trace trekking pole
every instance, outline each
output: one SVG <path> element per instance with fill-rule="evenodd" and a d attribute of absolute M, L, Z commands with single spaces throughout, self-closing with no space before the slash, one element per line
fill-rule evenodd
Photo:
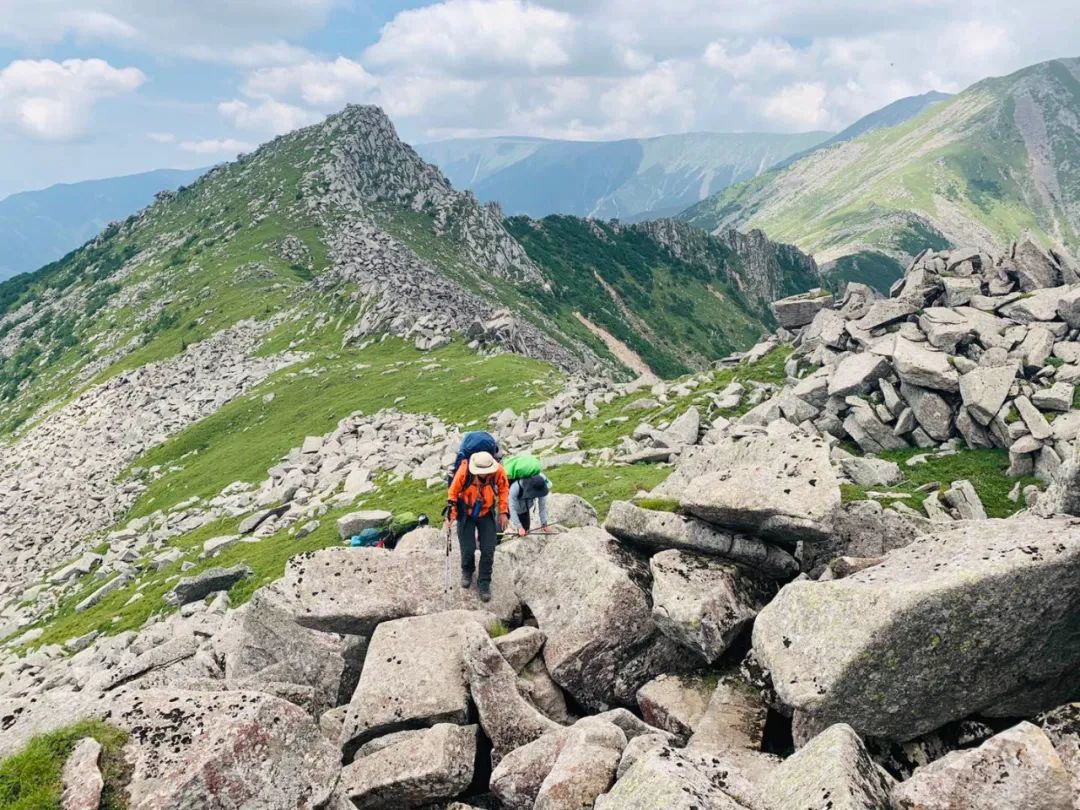
<path fill-rule="evenodd" d="M 451 522 L 447 519 L 446 524 L 445 551 L 445 579 L 444 583 L 446 591 L 450 591 L 452 583 L 451 558 Z"/>

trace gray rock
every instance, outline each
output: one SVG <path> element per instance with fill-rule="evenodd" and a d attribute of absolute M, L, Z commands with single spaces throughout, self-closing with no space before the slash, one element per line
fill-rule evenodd
<path fill-rule="evenodd" d="M 515 629 L 504 635 L 495 638 L 494 642 L 499 651 L 515 671 L 519 673 L 539 652 L 545 640 L 544 634 L 536 628 L 528 626 L 524 626 Z"/>
<path fill-rule="evenodd" d="M 243 614 L 237 633 L 235 647 L 225 656 L 225 676 L 231 680 L 249 679 L 249 683 L 266 682 L 292 683 L 313 688 L 315 714 L 320 715 L 340 702 L 342 686 L 346 668 L 345 655 L 350 643 L 340 636 L 302 628 L 288 615 L 275 606 L 262 591 L 257 591 Z"/>
<path fill-rule="evenodd" d="M 890 806 L 890 792 L 894 780 L 873 761 L 857 734 L 848 725 L 836 724 L 817 735 L 805 746 L 784 761 L 774 772 L 762 792 L 763 802 L 773 810 L 875 810 Z"/>
<path fill-rule="evenodd" d="M 915 312 L 917 308 L 911 301 L 896 299 L 881 299 L 873 302 L 867 313 L 855 322 L 858 329 L 869 332 L 903 319 Z"/>
<path fill-rule="evenodd" d="M 534 810 L 575 810 L 593 806 L 600 795 L 608 790 L 614 781 L 621 755 L 627 743 L 626 736 L 620 728 L 612 723 L 596 717 L 579 720 L 566 734 L 566 740 L 537 793 Z"/>
<path fill-rule="evenodd" d="M 952 434 L 952 410 L 948 400 L 931 390 L 906 383 L 901 384 L 901 395 L 911 408 L 916 421 L 930 437 L 939 442 L 946 441 Z"/>
<path fill-rule="evenodd" d="M 402 729 L 448 723 L 465 724 L 469 714 L 469 688 L 463 670 L 463 650 L 466 638 L 466 627 L 478 622 L 481 627 L 495 623 L 495 617 L 481 612 L 449 611 L 421 616 L 398 619 L 380 624 L 371 637 L 362 671 L 343 725 L 342 743 L 359 744 L 378 736 Z"/>
<path fill-rule="evenodd" d="M 673 513 L 643 509 L 627 501 L 616 501 L 611 504 L 605 523 L 605 529 L 619 539 L 650 552 L 672 549 L 686 550 L 730 560 L 753 568 L 773 577 L 784 578 L 798 573 L 798 564 L 791 555 L 779 548 L 754 538 L 723 532 L 697 520 Z"/>
<path fill-rule="evenodd" d="M 197 692 L 173 690 L 134 690 L 121 697 L 113 709 L 110 721 L 131 735 L 123 753 L 133 769 L 128 791 L 131 806 L 150 808 L 206 806 L 207 797 L 226 797 L 231 807 L 318 807 L 329 798 L 340 769 L 340 752 L 322 736 L 312 717 L 295 705 L 259 692 Z"/>
<path fill-rule="evenodd" d="M 477 725 L 437 724 L 431 728 L 411 735 L 401 741 L 359 758 L 342 769 L 339 790 L 350 799 L 356 808 L 414 807 L 451 799 L 465 791 L 472 782 L 477 745 Z"/>
<path fill-rule="evenodd" d="M 684 739 L 689 738 L 708 706 L 713 690 L 701 676 L 663 674 L 644 685 L 637 693 L 637 702 L 644 720 L 649 724 Z"/>
<path fill-rule="evenodd" d="M 585 499 L 573 494 L 553 492 L 548 497 L 548 504 L 549 522 L 569 528 L 574 528 L 600 525 L 595 509 Z"/>
<path fill-rule="evenodd" d="M 514 591 L 512 563 L 503 547 L 496 550 L 491 602 L 481 603 L 476 589 L 461 589 L 453 579 L 447 588 L 444 539 L 432 529 L 413 531 L 400 542 L 394 551 L 375 548 L 335 548 L 301 554 L 289 559 L 283 578 L 269 586 L 277 605 L 296 619 L 299 624 L 313 629 L 368 637 L 379 623 L 389 620 L 456 609 L 489 611 L 502 621 L 512 624 L 520 611 L 520 603 Z M 457 542 L 452 544 L 451 571 L 455 576 L 461 565 Z M 373 587 L 360 587 L 360 583 L 371 583 Z"/>
<path fill-rule="evenodd" d="M 821 723 L 847 722 L 861 733 L 903 741 L 993 705 L 1022 685 L 1054 684 L 1060 693 L 1080 686 L 1080 634 L 1075 633 L 1080 600 L 1080 525 L 1074 521 L 1029 519 L 970 521 L 939 529 L 892 553 L 876 566 L 837 581 L 790 583 L 757 617 L 753 633 L 755 655 L 770 672 L 779 698 L 787 705 L 813 716 Z"/>
<path fill-rule="evenodd" d="M 859 352 L 846 357 L 836 366 L 828 381 L 828 395 L 840 397 L 869 393 L 875 388 L 878 381 L 891 373 L 891 366 L 886 358 L 867 352 Z"/>
<path fill-rule="evenodd" d="M 62 790 L 61 803 L 62 810 L 98 810 L 101 802 L 104 781 L 98 765 L 102 747 L 93 737 L 85 737 L 78 741 L 65 762 L 61 777 Z"/>
<path fill-rule="evenodd" d="M 708 756 L 664 746 L 653 750 L 641 757 L 627 770 L 610 791 L 599 798 L 595 806 L 596 810 L 702 810 L 747 810 L 751 806 L 740 802 L 723 790 L 727 783 L 728 769 L 723 762 Z"/>
<path fill-rule="evenodd" d="M 530 810 L 537 806 L 551 809 L 591 807 L 597 796 L 609 788 L 614 779 L 620 756 L 627 743 L 627 736 L 618 726 L 601 716 L 583 718 L 571 727 L 551 730 L 529 743 L 516 749 L 499 761 L 492 773 L 490 784 L 493 793 L 504 807 L 514 810 Z"/>
<path fill-rule="evenodd" d="M 1048 388 L 1034 392 L 1031 398 L 1032 404 L 1041 411 L 1067 412 L 1072 408 L 1075 386 L 1068 383 L 1059 382 Z"/>
<path fill-rule="evenodd" d="M 1046 419 L 1026 396 L 1019 396 L 1013 401 L 1022 419 L 1034 438 L 1041 440 L 1049 439 L 1053 435 L 1050 425 Z"/>
<path fill-rule="evenodd" d="M 869 457 L 850 456 L 841 460 L 841 468 L 846 475 L 859 486 L 866 487 L 892 486 L 900 482 L 904 477 L 899 467 L 895 462 Z"/>
<path fill-rule="evenodd" d="M 652 616 L 647 592 L 642 587 L 648 576 L 644 561 L 619 546 L 613 537 L 598 528 L 584 528 L 551 537 L 536 557 L 519 574 L 518 591 L 547 638 L 542 654 L 552 678 L 583 705 L 598 710 L 617 704 L 630 705 L 638 688 L 657 674 L 685 664 L 688 656 L 658 631 Z"/>
<path fill-rule="evenodd" d="M 942 497 L 946 504 L 956 510 L 960 519 L 965 520 L 987 520 L 987 514 L 979 496 L 972 484 L 966 480 L 957 480 L 943 493 Z"/>
<path fill-rule="evenodd" d="M 1058 307 L 1068 289 L 1060 287 L 1040 290 L 1009 303 L 999 309 L 1000 314 L 1017 322 L 1023 324 L 1052 321 L 1056 319 Z"/>
<path fill-rule="evenodd" d="M 710 663 L 717 660 L 776 592 L 776 583 L 735 565 L 702 555 L 673 549 L 657 553 L 649 561 L 652 578 L 652 614 L 658 628 L 673 641 L 693 651 Z"/>
<path fill-rule="evenodd" d="M 1080 459 L 1075 450 L 1070 457 L 1064 461 L 1058 473 L 1045 492 L 1041 494 L 1036 505 L 1036 511 L 1043 516 L 1064 515 L 1080 516 Z M 1061 420 L 1055 420 L 1055 425 Z"/>
<path fill-rule="evenodd" d="M 762 698 L 760 690 L 754 689 L 739 676 L 728 673 L 720 677 L 703 714 L 699 717 L 687 747 L 704 753 L 733 752 L 741 751 L 756 752 L 761 750 L 763 742 L 768 709 Z"/>
<path fill-rule="evenodd" d="M 946 353 L 929 349 L 924 346 L 898 337 L 895 343 L 893 362 L 897 373 L 902 381 L 917 386 L 950 392 L 959 391 L 959 374 L 950 362 L 950 356 Z"/>
<path fill-rule="evenodd" d="M 574 718 L 570 714 L 567 704 L 566 697 L 561 688 L 551 677 L 542 656 L 537 656 L 525 666 L 519 674 L 517 685 L 518 691 L 526 700 L 546 717 L 564 725 L 572 723 Z"/>
<path fill-rule="evenodd" d="M 832 305 L 834 299 L 831 295 L 819 290 L 813 290 L 808 292 L 773 301 L 770 306 L 779 324 L 786 329 L 796 329 L 811 323 L 817 313 L 824 308 Z"/>
<path fill-rule="evenodd" d="M 896 428 L 891 428 L 880 420 L 871 408 L 865 405 L 853 407 L 843 422 L 843 429 L 859 446 L 864 452 L 877 454 L 889 449 L 902 449 L 908 446 L 907 441 L 897 434 L 906 431 L 915 421 L 910 409 L 905 409 L 898 418 Z"/>
<path fill-rule="evenodd" d="M 964 405 L 975 420 L 982 425 L 988 425 L 1004 404 L 1016 375 L 1016 365 L 1010 364 L 1005 366 L 989 367 L 980 367 L 963 375 L 960 379 L 960 392 Z"/>
<path fill-rule="evenodd" d="M 1050 739 L 1070 776 L 1073 785 L 1074 807 L 1080 806 L 1080 703 L 1068 703 L 1038 717 L 1036 721 Z"/>
<path fill-rule="evenodd" d="M 763 538 L 789 541 L 823 539 L 828 535 L 827 517 L 840 500 L 838 480 L 829 458 L 828 447 L 822 439 L 797 432 L 787 436 L 771 434 L 724 440 L 712 449 L 712 471 L 691 480 L 679 495 L 680 508 L 706 521 L 738 531 L 749 531 Z"/>
<path fill-rule="evenodd" d="M 557 723 L 543 715 L 520 695 L 516 685 L 516 673 L 499 652 L 483 628 L 474 622 L 466 622 L 462 628 L 464 639 L 464 675 L 482 727 L 492 744 L 492 764 L 497 765 L 500 760 L 512 751 L 535 740 L 547 732 L 560 728 Z"/>
<path fill-rule="evenodd" d="M 911 778 L 895 787 L 892 792 L 893 803 L 900 810 L 949 810 L 962 807 L 990 810 L 1011 810 L 1015 808 L 1041 808 L 1045 810 L 1072 810 L 1073 804 L 1069 775 L 1047 735 L 1035 725 L 1025 722 L 994 736 L 974 750 L 952 752 L 930 764 L 917 769 Z"/>
<path fill-rule="evenodd" d="M 1042 368 L 1054 350 L 1055 336 L 1047 329 L 1041 326 L 1033 325 L 1029 328 L 1026 336 L 1020 345 L 1014 350 L 1013 354 L 1018 357 L 1025 366 L 1035 368 Z"/>
<path fill-rule="evenodd" d="M 374 528 L 385 525 L 392 518 L 392 514 L 384 510 L 363 510 L 344 515 L 336 521 L 337 530 L 341 539 L 346 540 L 368 528 Z"/>
<path fill-rule="evenodd" d="M 207 569 L 194 576 L 182 578 L 164 598 L 173 605 L 182 605 L 201 600 L 212 593 L 229 590 L 235 584 L 253 575 L 252 571 L 245 563 L 227 568 L 213 568 Z"/>
<path fill-rule="evenodd" d="M 700 426 L 700 414 L 696 406 L 690 406 L 687 410 L 672 422 L 667 429 L 667 433 L 673 435 L 680 445 L 692 445 L 697 443 Z"/>

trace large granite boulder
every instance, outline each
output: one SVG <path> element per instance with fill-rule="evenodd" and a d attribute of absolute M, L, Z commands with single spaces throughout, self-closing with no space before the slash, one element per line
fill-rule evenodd
<path fill-rule="evenodd" d="M 391 735 L 390 743 L 358 758 L 342 769 L 338 792 L 348 797 L 356 808 L 414 807 L 451 799 L 465 791 L 472 782 L 477 751 L 478 728 L 474 725 L 435 724 L 432 728 L 401 735 Z"/>
<path fill-rule="evenodd" d="M 315 715 L 339 705 L 346 669 L 346 654 L 350 648 L 350 640 L 341 636 L 307 629 L 297 624 L 293 618 L 278 608 L 259 590 L 245 608 L 236 635 L 236 645 L 225 655 L 225 678 L 235 681 L 247 680 L 249 685 L 258 682 L 290 683 L 314 688 Z"/>
<path fill-rule="evenodd" d="M 640 757 L 618 780 L 610 791 L 599 798 L 595 805 L 596 810 L 703 810 L 748 810 L 752 805 L 740 802 L 726 791 L 729 770 L 725 763 L 714 756 L 661 746 Z"/>
<path fill-rule="evenodd" d="M 991 738 L 974 750 L 955 751 L 915 771 L 911 778 L 896 786 L 891 793 L 896 810 L 951 810 L 955 808 L 978 808 L 982 810 L 1013 810 L 1017 808 L 1038 808 L 1042 810 L 1073 810 L 1073 799 L 1069 774 L 1047 735 L 1035 725 L 1024 722 Z"/>
<path fill-rule="evenodd" d="M 490 782 L 491 791 L 508 810 L 533 810 L 540 807 L 549 810 L 567 810 L 592 806 L 598 796 L 609 788 L 614 780 L 621 755 L 627 744 L 627 734 L 608 717 L 596 716 L 582 719 L 570 727 L 551 730 L 533 741 L 516 749 L 500 761 L 493 770 Z"/>
<path fill-rule="evenodd" d="M 341 742 L 357 744 L 392 731 L 444 723 L 465 724 L 469 714 L 469 689 L 463 670 L 463 652 L 467 627 L 476 623 L 484 627 L 496 622 L 493 615 L 477 611 L 449 611 L 385 622 L 377 627 L 371 638 L 362 672 L 343 725 Z"/>
<path fill-rule="evenodd" d="M 648 594 L 649 578 L 646 562 L 618 544 L 615 538 L 598 528 L 582 528 L 552 537 L 519 573 L 518 592 L 547 638 L 542 655 L 553 679 L 585 707 L 600 711 L 613 705 L 632 705 L 637 689 L 657 674 L 684 666 L 693 658 L 663 635 L 654 623 Z"/>
<path fill-rule="evenodd" d="M 818 312 L 827 306 L 831 306 L 834 300 L 832 295 L 822 290 L 818 289 L 773 301 L 770 306 L 779 324 L 786 329 L 797 329 L 810 323 Z"/>
<path fill-rule="evenodd" d="M 547 732 L 560 728 L 559 724 L 547 717 L 536 708 L 519 692 L 515 669 L 509 664 L 489 637 L 487 631 L 475 622 L 465 622 L 462 626 L 464 641 L 463 659 L 464 674 L 480 723 L 492 746 L 492 761 L 495 765 L 508 753 L 529 743 Z"/>
<path fill-rule="evenodd" d="M 181 807 L 220 807 L 317 808 L 327 801 L 340 773 L 340 752 L 322 734 L 311 716 L 295 705 L 259 692 L 201 692 L 170 690 L 134 690 L 119 699 L 108 720 L 131 735 L 123 753 L 133 769 L 127 793 L 131 807 L 152 810 Z"/>
<path fill-rule="evenodd" d="M 832 510 L 840 504 L 839 482 L 829 457 L 829 447 L 821 437 L 807 435 L 801 432 L 770 428 L 770 433 L 723 440 L 711 448 L 710 470 L 690 479 L 678 496 L 682 509 L 710 523 L 765 538 L 791 542 L 824 539 L 829 535 L 828 519 Z"/>
<path fill-rule="evenodd" d="M 643 686 L 637 693 L 637 702 L 644 720 L 651 725 L 664 730 L 683 739 L 688 739 L 706 710 L 713 692 L 708 681 L 701 676 L 664 674 L 658 677 Z"/>
<path fill-rule="evenodd" d="M 757 617 L 752 635 L 755 655 L 770 672 L 778 696 L 785 704 L 814 718 L 819 725 L 846 722 L 863 734 L 903 741 L 978 711 L 989 712 L 1016 700 L 1018 694 L 1036 694 L 1044 709 L 1062 703 L 1080 687 L 1080 520 L 1030 518 L 963 522 L 940 528 L 889 554 L 880 564 L 833 582 L 791 582 Z"/>
<path fill-rule="evenodd" d="M 610 506 L 604 527 L 610 533 L 622 541 L 650 553 L 671 549 L 685 550 L 732 561 L 755 569 L 771 577 L 786 578 L 798 574 L 798 564 L 789 553 L 776 546 L 753 537 L 723 531 L 696 519 L 675 513 L 646 509 L 627 501 L 615 501 Z"/>
<path fill-rule="evenodd" d="M 776 768 L 762 792 L 762 798 L 770 810 L 874 810 L 888 807 L 892 778 L 873 761 L 859 737 L 848 725 L 836 724 L 822 732 Z"/>
<path fill-rule="evenodd" d="M 589 502 L 575 494 L 554 492 L 548 495 L 548 519 L 551 524 L 557 524 L 567 528 L 573 528 L 598 525 L 599 521 L 595 509 Z"/>
<path fill-rule="evenodd" d="M 818 577 L 825 566 L 832 560 L 839 557 L 876 558 L 912 542 L 924 533 L 928 525 L 926 520 L 903 515 L 891 509 L 885 509 L 877 501 L 853 501 L 844 504 L 833 513 L 832 524 L 833 532 L 829 539 L 823 542 L 801 543 L 798 550 L 803 569 L 814 578 Z"/>
<path fill-rule="evenodd" d="M 695 652 L 709 663 L 716 661 L 729 647 L 776 592 L 776 582 L 739 566 L 702 555 L 678 550 L 667 550 L 654 555 L 649 562 L 652 578 L 653 617 L 660 630 L 675 642 Z"/>
<path fill-rule="evenodd" d="M 502 549 L 496 551 L 490 602 L 481 602 L 475 588 L 459 588 L 460 555 L 457 542 L 452 542 L 451 579 L 447 585 L 445 547 L 437 531 L 410 533 L 394 551 L 376 548 L 332 548 L 301 554 L 290 559 L 282 578 L 267 588 L 274 603 L 303 626 L 322 631 L 369 636 L 377 625 L 388 620 L 453 610 L 481 610 L 491 612 L 504 622 L 513 623 L 520 611 L 520 603 L 514 592 L 512 566 Z"/>
<path fill-rule="evenodd" d="M 1073 702 L 1059 707 L 1038 717 L 1036 721 L 1045 732 L 1052 742 L 1072 780 L 1075 807 L 1080 809 L 1080 703 Z"/>

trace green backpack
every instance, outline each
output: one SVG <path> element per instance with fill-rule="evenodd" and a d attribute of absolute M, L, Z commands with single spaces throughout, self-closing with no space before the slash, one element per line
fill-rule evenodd
<path fill-rule="evenodd" d="M 507 458 L 503 460 L 503 466 L 508 479 L 511 481 L 527 478 L 540 473 L 542 469 L 542 465 L 539 459 L 532 455 L 528 454 L 519 454 Z"/>

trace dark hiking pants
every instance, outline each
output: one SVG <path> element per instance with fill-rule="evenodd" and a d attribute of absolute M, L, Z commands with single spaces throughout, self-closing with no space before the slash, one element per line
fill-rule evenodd
<path fill-rule="evenodd" d="M 479 541 L 480 555 L 479 572 L 477 582 L 479 586 L 490 586 L 495 549 L 497 544 L 497 528 L 494 514 L 489 513 L 478 518 L 466 518 L 458 520 L 458 536 L 461 554 L 462 572 L 471 576 L 475 568 L 475 556 L 477 541 Z"/>
<path fill-rule="evenodd" d="M 527 510 L 522 513 L 518 513 L 518 520 L 522 528 L 524 528 L 526 532 L 530 531 L 530 526 L 531 522 L 530 517 L 530 512 L 531 511 Z"/>

